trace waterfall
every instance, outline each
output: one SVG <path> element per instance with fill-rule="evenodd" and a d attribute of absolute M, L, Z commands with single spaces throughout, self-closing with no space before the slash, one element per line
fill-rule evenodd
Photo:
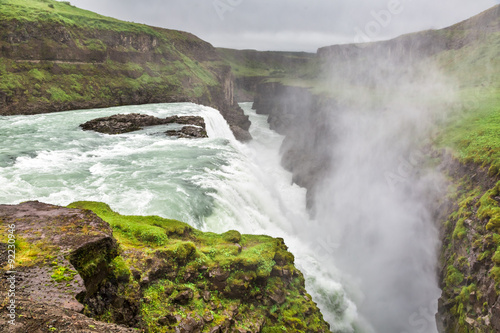
<path fill-rule="evenodd" d="M 199 113 L 204 119 L 206 124 L 206 128 L 209 138 L 220 138 L 227 139 L 232 141 L 236 140 L 228 124 L 219 111 L 212 108 L 205 108 Z"/>

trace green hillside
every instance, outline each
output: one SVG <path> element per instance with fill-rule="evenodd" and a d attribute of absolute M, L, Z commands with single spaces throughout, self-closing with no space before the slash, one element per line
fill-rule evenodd
<path fill-rule="evenodd" d="M 81 29 L 96 30 L 111 30 L 121 32 L 144 33 L 154 33 L 153 29 L 147 26 L 138 24 L 133 24 L 97 14 L 93 12 L 81 9 L 71 5 L 69 1 L 35 0 L 30 1 L 20 0 L 3 0 L 0 4 L 1 11 L 0 16 L 4 20 L 15 20 L 27 22 L 44 23 L 50 23 L 70 25 Z"/>
<path fill-rule="evenodd" d="M 114 19 L 74 7 L 70 3 L 51 0 L 1 0 L 0 5 L 0 85 L 0 115 L 17 114 L 29 114 L 76 109 L 135 104 L 188 101 L 218 108 L 233 127 L 240 127 L 244 133 L 250 124 L 233 99 L 230 68 L 225 64 L 211 45 L 186 32 L 156 28 Z"/>

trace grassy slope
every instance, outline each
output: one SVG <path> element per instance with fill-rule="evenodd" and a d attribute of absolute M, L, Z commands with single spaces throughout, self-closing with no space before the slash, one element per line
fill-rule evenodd
<path fill-rule="evenodd" d="M 441 67 L 458 81 L 460 85 L 459 93 L 463 112 L 458 116 L 451 120 L 449 126 L 442 134 L 439 141 L 442 147 L 451 147 L 461 161 L 474 163 L 485 166 L 493 166 L 497 171 L 500 167 L 500 38 L 500 31 L 459 50 L 451 50 L 441 54 L 436 57 Z"/>
<path fill-rule="evenodd" d="M 70 25 L 85 29 L 110 30 L 121 32 L 126 32 L 156 34 L 159 36 L 152 28 L 145 25 L 128 23 L 110 17 L 106 17 L 87 10 L 80 9 L 70 5 L 69 1 L 35 0 L 25 1 L 27 0 L 3 0 L 0 2 L 1 16 L 3 20 L 14 20 L 41 23 L 56 23 L 66 25 Z"/>
<path fill-rule="evenodd" d="M 159 325 L 158 320 L 168 314 L 183 317 L 213 317 L 213 321 L 206 325 L 204 331 L 208 331 L 207 326 L 214 327 L 222 324 L 229 319 L 228 309 L 237 308 L 239 313 L 235 320 L 234 327 L 254 331 L 253 325 L 266 319 L 262 332 L 302 331 L 306 329 L 316 332 L 328 330 L 320 312 L 305 292 L 303 275 L 293 266 L 294 256 L 287 252 L 282 240 L 267 236 L 241 235 L 236 231 L 229 231 L 221 235 L 199 231 L 182 222 L 151 216 L 123 216 L 114 212 L 105 204 L 93 202 L 79 202 L 70 204 L 71 208 L 89 209 L 111 225 L 114 235 L 120 243 L 121 255 L 114 260 L 114 274 L 117 279 L 130 281 L 121 289 L 121 296 L 133 302 L 140 290 L 138 281 L 131 278 L 131 271 L 139 272 L 142 279 L 155 275 L 151 267 L 158 266 L 157 261 L 169 266 L 165 273 L 156 280 L 152 279 L 139 297 L 140 313 L 149 332 L 169 332 L 172 327 Z M 177 295 L 185 290 L 192 291 L 192 298 L 184 304 L 175 300 Z M 227 276 L 224 283 L 215 287 L 218 282 L 209 276 L 218 269 Z M 112 321 L 117 309 L 111 307 L 99 319 Z M 286 291 L 287 295 L 283 302 L 275 302 L 271 299 Z M 284 269 L 288 272 L 284 277 L 281 273 Z M 208 291 L 209 299 L 203 295 Z"/>
<path fill-rule="evenodd" d="M 0 47 L 9 47 L 29 59 L 31 54 L 43 55 L 47 48 L 51 50 L 47 57 L 56 58 L 60 55 L 73 54 L 77 61 L 70 59 L 67 63 L 59 64 L 50 61 L 38 63 L 16 61 L 5 56 L 0 58 L 0 95 L 5 95 L 7 103 L 20 107 L 39 104 L 64 104 L 76 102 L 80 105 L 133 103 L 134 99 L 139 102 L 160 96 L 165 100 L 195 100 L 209 96 L 207 88 L 219 85 L 217 72 L 223 64 L 217 59 L 207 59 L 204 54 L 197 60 L 196 47 L 209 48 L 208 44 L 189 34 L 177 31 L 153 28 L 145 25 L 126 22 L 103 16 L 74 7 L 66 3 L 52 0 L 1 0 L 0 5 L 0 21 L 3 25 L 5 34 L 21 36 L 20 40 L 8 41 L 6 35 L 0 42 Z M 109 41 L 103 41 L 99 34 L 111 35 L 119 40 L 122 35 L 133 39 L 139 36 L 147 36 L 156 40 L 157 44 L 150 53 L 160 55 L 161 61 L 142 61 L 137 59 L 143 52 L 131 43 L 122 45 L 111 45 Z M 101 60 L 110 50 L 130 54 L 136 57 L 126 61 Z M 66 32 L 69 40 L 64 43 L 57 42 L 50 34 L 61 29 Z M 33 41 L 29 35 L 40 29 L 41 40 Z M 56 53 L 59 48 L 61 53 L 55 56 L 50 53 Z M 81 64 L 79 58 L 84 58 L 86 62 Z"/>

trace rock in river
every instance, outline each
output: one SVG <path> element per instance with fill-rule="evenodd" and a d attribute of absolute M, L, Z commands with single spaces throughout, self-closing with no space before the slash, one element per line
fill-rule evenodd
<path fill-rule="evenodd" d="M 200 132 L 196 135 L 192 129 L 182 130 L 180 131 L 188 137 L 206 137 L 205 127 L 205 122 L 203 118 L 199 116 L 172 116 L 165 118 L 160 118 L 143 114 L 132 113 L 130 114 L 119 114 L 108 117 L 98 118 L 87 122 L 79 126 L 84 130 L 92 130 L 100 133 L 111 134 L 121 134 L 144 129 L 145 127 L 170 124 L 182 124 L 200 127 Z M 205 136 L 199 135 L 204 132 Z"/>

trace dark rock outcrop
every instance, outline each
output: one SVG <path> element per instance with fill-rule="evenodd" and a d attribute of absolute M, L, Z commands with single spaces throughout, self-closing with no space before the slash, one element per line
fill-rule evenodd
<path fill-rule="evenodd" d="M 160 118 L 143 114 L 131 113 L 133 114 L 119 114 L 108 117 L 98 118 L 87 122 L 79 126 L 84 130 L 91 130 L 102 133 L 109 134 L 121 134 L 141 130 L 145 127 L 170 124 L 181 124 L 190 125 L 185 127 L 178 131 L 166 131 L 167 135 L 182 137 L 198 138 L 207 137 L 206 130 L 206 126 L 203 117 L 197 116 L 172 116 L 165 118 Z"/>
<path fill-rule="evenodd" d="M 7 316 L 7 312 L 4 307 L 0 312 L 0 331 L 7 333 L 55 332 L 79 333 L 86 332 L 126 333 L 137 333 L 136 329 L 121 326 L 96 320 L 82 314 L 57 305 L 47 304 L 43 304 L 24 298 L 17 298 L 17 314 L 19 315 L 14 325 L 9 323 L 10 318 Z"/>

